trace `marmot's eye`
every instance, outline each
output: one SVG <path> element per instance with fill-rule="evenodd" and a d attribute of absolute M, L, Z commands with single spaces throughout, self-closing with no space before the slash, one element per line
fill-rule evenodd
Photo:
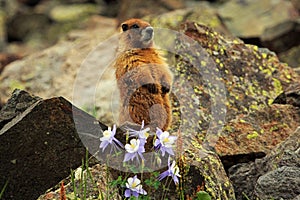
<path fill-rule="evenodd" d="M 131 27 L 131 28 L 136 29 L 140 28 L 139 27 L 137 24 L 133 24 Z"/>
<path fill-rule="evenodd" d="M 122 26 L 121 26 L 123 31 L 127 31 L 128 29 L 128 25 L 126 24 L 122 24 Z"/>

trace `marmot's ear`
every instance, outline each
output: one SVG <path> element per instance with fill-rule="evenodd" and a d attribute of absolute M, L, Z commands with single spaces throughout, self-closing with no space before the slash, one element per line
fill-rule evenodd
<path fill-rule="evenodd" d="M 124 32 L 128 30 L 128 24 L 122 24 L 122 27 L 121 25 L 123 32 L 124 30 Z"/>

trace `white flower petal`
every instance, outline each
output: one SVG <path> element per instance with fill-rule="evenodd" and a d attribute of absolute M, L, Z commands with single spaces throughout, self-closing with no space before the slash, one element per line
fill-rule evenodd
<path fill-rule="evenodd" d="M 134 153 L 138 151 L 140 143 L 140 140 L 138 139 L 131 139 L 130 142 L 130 144 L 126 144 L 125 147 L 126 151 L 130 153 Z"/>

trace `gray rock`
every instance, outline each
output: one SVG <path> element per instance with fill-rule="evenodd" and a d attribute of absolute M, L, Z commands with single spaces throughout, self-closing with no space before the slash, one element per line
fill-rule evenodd
<path fill-rule="evenodd" d="M 158 15 L 153 14 L 147 16 L 143 18 L 149 22 L 152 26 L 166 28 L 170 29 L 179 30 L 181 24 L 187 21 L 191 21 L 208 26 L 219 32 L 231 35 L 226 28 L 219 17 L 216 8 L 209 3 L 205 1 L 198 2 L 194 2 L 188 2 L 187 1 L 188 7 L 184 9 L 179 9 Z M 189 3 L 193 3 L 190 6 Z M 198 11 L 201 10 L 201 12 Z"/>
<path fill-rule="evenodd" d="M 300 45 L 299 45 L 297 46 L 296 46 L 280 54 L 279 55 L 280 60 L 287 63 L 290 66 L 296 69 L 296 68 L 300 69 Z"/>
<path fill-rule="evenodd" d="M 300 199 L 300 195 L 299 195 L 292 200 L 299 200 Z"/>
<path fill-rule="evenodd" d="M 44 31 L 50 24 L 50 20 L 45 14 L 33 13 L 27 12 L 29 13 L 21 13 L 14 16 L 8 21 L 7 32 L 8 38 L 11 40 L 24 41 L 28 40 L 35 35 L 35 37 L 41 38 Z"/>
<path fill-rule="evenodd" d="M 36 199 L 48 189 L 56 184 L 62 179 L 70 174 L 70 169 L 75 169 L 80 166 L 83 158 L 85 158 L 86 150 L 85 146 L 83 145 L 79 136 L 77 126 L 75 127 L 73 111 L 76 115 L 76 122 L 84 122 L 83 127 L 85 131 L 91 127 L 98 130 L 101 125 L 91 116 L 73 106 L 68 101 L 61 97 L 37 101 L 30 106 L 26 110 L 15 117 L 0 130 L 0 158 L 1 162 L 0 175 L 0 186 L 2 186 L 7 182 L 8 184 L 2 197 L 4 199 Z M 93 138 L 93 142 L 99 147 L 100 140 Z M 10 101 L 7 103 L 14 102 L 18 102 L 20 106 L 22 97 L 19 101 Z M 14 106 L 10 105 L 5 108 L 11 108 Z M 27 105 L 26 100 L 23 105 Z M 103 128 L 106 128 L 103 124 Z"/>
<path fill-rule="evenodd" d="M 290 104 L 296 107 L 299 107 L 300 109 L 300 84 L 296 83 L 295 84 L 291 84 L 288 88 L 286 88 L 284 92 L 279 95 L 274 101 L 273 103 L 286 104 Z"/>
<path fill-rule="evenodd" d="M 105 116 L 110 112 L 111 100 L 110 92 L 114 91 L 114 74 L 107 69 L 114 56 L 116 44 L 117 40 L 107 41 L 105 40 L 116 33 L 116 20 L 99 16 L 95 16 L 88 21 L 88 28 L 85 30 L 76 30 L 69 33 L 64 40 L 62 40 L 52 47 L 30 55 L 23 59 L 12 63 L 7 66 L 0 75 L 0 98 L 3 103 L 8 99 L 15 88 L 25 88 L 29 93 L 33 93 L 43 98 L 50 98 L 54 96 L 62 96 L 67 99 L 76 101 L 77 105 L 94 113 L 97 108 L 97 117 Z M 99 89 L 95 92 L 100 76 L 102 81 L 103 86 L 112 90 L 99 91 Z M 97 94 L 97 100 L 95 103 L 93 98 Z M 74 97 L 74 91 L 79 95 Z M 93 82 L 92 78 L 97 80 Z M 87 106 L 92 104 L 91 108 Z"/>
<path fill-rule="evenodd" d="M 279 52 L 283 52 L 289 49 L 294 46 L 296 46 L 300 44 L 300 18 L 296 19 L 298 20 L 292 20 L 292 19 L 273 25 L 275 26 L 268 27 L 266 28 L 260 38 L 262 45 L 274 51 Z"/>
<path fill-rule="evenodd" d="M 16 89 L 13 93 L 11 97 L 8 101 L 0 111 L 0 129 L 8 122 L 18 115 L 25 111 L 27 108 L 37 101 L 41 99 L 40 98 L 35 96 L 32 96 L 28 93 L 22 90 Z"/>
<path fill-rule="evenodd" d="M 254 193 L 256 187 L 257 181 L 260 177 L 277 170 L 283 167 L 288 167 L 294 169 L 299 169 L 300 165 L 300 151 L 299 153 L 300 145 L 300 140 L 299 142 L 300 134 L 300 126 L 294 133 L 290 135 L 288 139 L 279 145 L 269 154 L 265 157 L 261 159 L 257 159 L 255 162 L 239 164 L 231 167 L 229 170 L 229 177 L 233 184 L 235 189 L 236 199 L 241 200 L 246 196 L 250 199 L 255 199 L 255 198 L 264 200 L 264 197 L 261 198 L 259 195 Z M 294 198 L 300 193 L 299 186 L 296 187 L 299 189 L 294 191 L 294 196 L 291 196 L 290 199 Z M 269 185 L 269 191 L 278 189 L 275 186 Z M 281 196 L 288 195 L 289 191 L 282 191 Z M 299 178 L 294 181 L 298 181 L 297 184 L 299 184 Z"/>
<path fill-rule="evenodd" d="M 295 9 L 290 1 L 278 0 L 279 1 L 265 0 L 248 0 L 244 1 L 227 1 L 224 5 L 219 8 L 219 13 L 224 22 L 230 31 L 235 35 L 242 38 L 256 38 L 260 37 L 267 28 L 273 27 L 283 22 L 288 21 L 297 17 L 297 15 L 291 15 L 291 13 L 297 13 L 296 9 Z"/>
<path fill-rule="evenodd" d="M 289 200 L 300 194 L 300 168 L 298 167 L 290 167 L 284 166 L 269 172 L 259 177 L 259 178 L 255 187 L 255 195 L 260 199 L 268 199 L 281 200 L 279 199 Z"/>
<path fill-rule="evenodd" d="M 92 4 L 71 4 L 69 5 L 58 5 L 54 7 L 50 10 L 50 18 L 55 21 L 58 22 L 77 21 L 82 19 L 85 18 L 90 15 L 99 13 L 98 7 L 96 5 Z"/>

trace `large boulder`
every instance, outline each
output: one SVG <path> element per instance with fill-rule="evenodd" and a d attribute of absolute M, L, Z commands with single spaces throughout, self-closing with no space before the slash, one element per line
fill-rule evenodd
<path fill-rule="evenodd" d="M 251 1 L 228 1 L 218 9 L 220 16 L 231 33 L 246 40 L 259 43 L 261 42 L 273 51 L 281 52 L 293 46 L 296 46 L 299 40 L 297 40 L 299 33 L 299 28 L 297 28 L 299 14 L 297 10 L 294 6 L 291 1 L 279 0 L 280 1 L 264 0 L 255 0 Z"/>
<path fill-rule="evenodd" d="M 164 13 L 159 15 L 155 14 L 148 15 L 144 17 L 145 20 L 150 22 L 151 25 L 155 27 L 172 29 L 175 30 L 180 30 L 180 24 L 186 21 L 191 21 L 199 23 L 210 27 L 219 32 L 231 35 L 226 28 L 219 17 L 217 9 L 207 2 L 203 1 L 200 2 L 195 2 L 194 4 L 190 5 L 186 8 L 182 9 L 178 9 L 170 12 Z"/>
<path fill-rule="evenodd" d="M 300 127 L 283 142 L 274 149 L 264 158 L 255 160 L 255 162 L 239 164 L 234 166 L 229 169 L 229 176 L 234 185 L 237 199 L 243 199 L 245 195 L 250 199 L 255 199 L 255 198 L 263 200 L 266 199 L 296 199 L 299 197 L 300 191 L 299 171 L 300 163 L 299 149 Z"/>
<path fill-rule="evenodd" d="M 137 0 L 122 0 L 121 2 L 120 0 L 120 5 L 117 17 L 120 23 L 130 18 L 141 18 L 147 15 L 152 14 L 161 14 L 166 12 L 184 7 L 184 1 L 180 0 L 176 0 L 158 1 L 153 0 L 143 1 L 144 2 Z"/>
<path fill-rule="evenodd" d="M 172 69 L 174 74 L 174 80 L 172 92 L 174 99 L 174 120 L 173 129 L 182 132 L 184 144 L 183 153 L 186 157 L 186 161 L 194 166 L 204 166 L 197 168 L 202 177 L 200 183 L 205 184 L 205 190 L 215 199 L 234 199 L 231 188 L 222 176 L 223 166 L 217 159 L 213 159 L 215 153 L 211 150 L 216 150 L 220 156 L 245 155 L 240 161 L 246 162 L 265 155 L 279 143 L 285 140 L 300 123 L 298 111 L 292 106 L 271 105 L 275 98 L 292 83 L 300 82 L 299 76 L 289 67 L 285 63 L 280 63 L 276 55 L 268 50 L 245 44 L 237 38 L 229 38 L 203 25 L 192 22 L 187 22 L 182 25 L 181 30 L 184 35 L 176 34 L 175 51 L 175 65 Z M 215 174 L 211 167 L 212 163 L 215 168 L 218 166 L 222 170 Z M 267 137 L 270 141 L 266 145 L 264 141 Z M 187 175 L 186 182 L 192 182 Z M 170 46 L 167 40 L 165 46 Z M 231 144 L 227 150 L 227 144 Z"/>
<path fill-rule="evenodd" d="M 269 172 L 259 177 L 256 183 L 255 188 L 255 196 L 260 199 L 290 199 L 299 198 L 300 194 L 300 183 L 299 179 L 300 175 L 300 169 L 298 165 L 298 167 L 294 167 L 282 166 L 284 167 L 279 167 L 279 168 Z"/>
<path fill-rule="evenodd" d="M 179 54 L 176 63 L 177 67 L 173 69 L 175 80 L 172 91 L 178 99 L 182 99 L 182 102 L 175 104 L 185 108 L 186 120 L 196 128 L 200 137 L 204 137 L 209 131 L 213 130 L 211 126 L 221 126 L 220 132 L 215 132 L 216 139 L 226 137 L 235 131 L 234 140 L 229 139 L 231 143 L 236 143 L 237 148 L 222 151 L 221 144 L 225 141 L 220 141 L 217 149 L 220 155 L 227 154 L 233 149 L 236 152 L 245 147 L 238 145 L 248 137 L 251 139 L 251 132 L 258 136 L 263 135 L 265 130 L 271 128 L 272 122 L 282 124 L 278 127 L 288 128 L 283 133 L 284 137 L 280 141 L 284 140 L 292 129 L 299 123 L 299 118 L 293 118 L 297 115 L 293 108 L 277 106 L 270 106 L 278 95 L 292 83 L 299 83 L 299 76 L 289 67 L 285 64 L 280 62 L 275 54 L 265 49 L 260 49 L 255 46 L 245 44 L 239 39 L 226 37 L 205 26 L 192 22 L 188 22 L 183 25 L 182 31 L 190 38 L 186 45 L 184 40 L 177 43 L 179 47 L 177 54 Z M 254 150 L 257 152 L 264 152 L 265 144 L 257 145 L 255 148 L 254 142 L 250 149 L 238 153 L 249 153 Z M 282 114 L 275 116 L 279 119 L 272 118 L 272 112 L 278 113 L 277 110 L 281 110 Z M 181 111 L 174 106 L 177 113 L 174 115 L 180 117 Z M 246 128 L 245 136 L 241 137 L 242 132 L 238 130 Z M 187 88 L 192 89 L 182 90 L 182 85 Z M 291 129 L 286 127 L 285 122 L 288 123 Z M 289 120 L 285 120 L 285 116 L 290 116 Z M 212 138 L 214 145 L 218 141 Z M 266 135 L 272 134 L 271 130 Z M 271 115 L 268 119 L 264 117 Z M 190 132 L 194 132 L 193 128 Z M 276 141 L 273 145 L 277 145 Z"/>
<path fill-rule="evenodd" d="M 61 97 L 42 100 L 35 98 L 24 92 L 20 91 L 15 91 L 10 101 L 4 107 L 0 113 L 0 115 L 7 119 L 12 117 L 13 119 L 6 121 L 5 125 L 0 129 L 0 158 L 1 162 L 0 177 L 0 185 L 3 186 L 7 183 L 3 196 L 4 199 L 34 199 L 45 192 L 49 188 L 57 183 L 62 179 L 70 174 L 70 169 L 75 169 L 80 165 L 85 155 L 86 150 L 80 139 L 75 127 L 72 113 L 72 109 L 75 110 L 70 103 Z M 94 118 L 79 110 L 77 111 L 85 121 L 94 120 Z"/>

